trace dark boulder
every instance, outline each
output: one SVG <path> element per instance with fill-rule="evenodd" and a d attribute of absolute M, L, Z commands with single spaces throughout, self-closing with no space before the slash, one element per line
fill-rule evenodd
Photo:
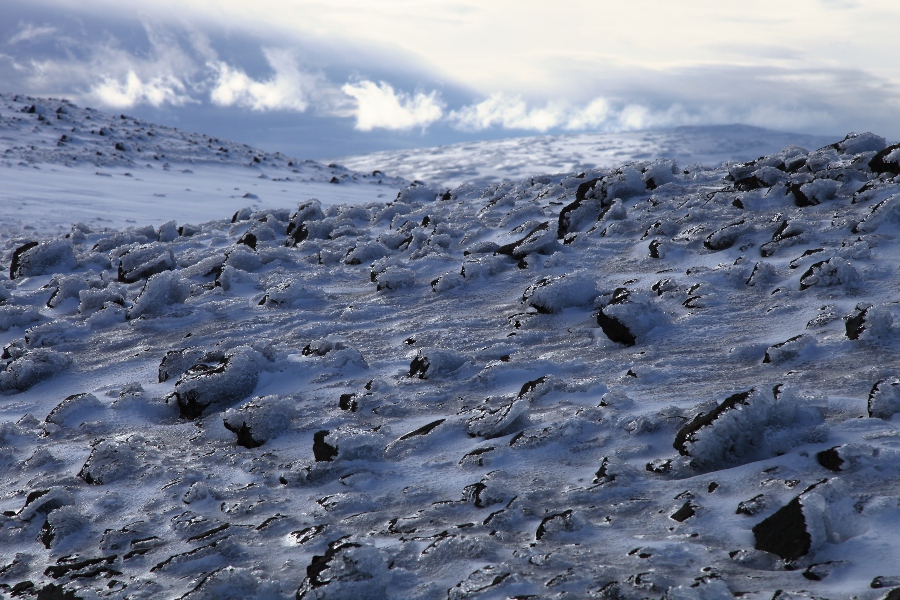
<path fill-rule="evenodd" d="M 549 534 L 559 531 L 574 531 L 574 525 L 572 516 L 573 512 L 572 508 L 558 513 L 551 514 L 543 518 L 536 531 L 535 539 L 539 541 Z"/>
<path fill-rule="evenodd" d="M 883 174 L 900 175 L 900 144 L 895 144 L 885 148 L 880 151 L 869 161 L 868 166 L 874 173 Z"/>
<path fill-rule="evenodd" d="M 793 561 L 809 553 L 813 541 L 807 529 L 806 521 L 799 495 L 770 516 L 753 527 L 752 531 L 755 537 L 755 549 L 772 553 L 787 561 Z"/>
<path fill-rule="evenodd" d="M 868 416 L 874 418 L 889 419 L 895 414 L 900 411 L 900 379 L 896 378 L 878 380 L 873 386 L 868 396 L 867 407 Z"/>
<path fill-rule="evenodd" d="M 157 242 L 133 247 L 118 257 L 118 281 L 122 283 L 133 283 L 150 277 L 155 274 L 174 269 L 176 265 L 173 253 L 170 247 L 166 244 Z"/>
<path fill-rule="evenodd" d="M 16 249 L 13 253 L 10 268 L 10 279 L 51 274 L 55 272 L 69 271 L 75 268 L 77 264 L 75 258 L 73 244 L 68 240 L 61 239 L 44 242 L 30 242 Z"/>
<path fill-rule="evenodd" d="M 704 247 L 713 251 L 720 251 L 729 248 L 735 244 L 741 235 L 745 234 L 748 228 L 745 224 L 744 219 L 725 226 L 709 235 L 704 242 Z"/>
<path fill-rule="evenodd" d="M 550 254 L 558 248 L 559 246 L 556 236 L 549 231 L 549 222 L 544 222 L 532 228 L 524 237 L 517 240 L 501 246 L 495 250 L 495 255 L 506 255 L 517 259 L 521 259 L 532 253 L 545 254 Z"/>
<path fill-rule="evenodd" d="M 262 356 L 251 348 L 245 346 L 236 348 L 220 357 L 211 356 L 188 369 L 175 385 L 175 394 L 182 418 L 193 419 L 199 418 L 210 405 L 229 405 L 250 395 L 257 384 Z"/>
<path fill-rule="evenodd" d="M 286 229 L 286 233 L 288 237 L 287 246 L 293 246 L 307 238 L 308 234 L 308 230 L 304 228 L 305 224 L 312 221 L 318 221 L 325 218 L 324 212 L 322 211 L 321 204 L 318 200 L 310 200 L 299 205 L 297 210 L 292 214 Z"/>
<path fill-rule="evenodd" d="M 839 450 L 840 446 L 836 446 L 825 450 L 821 451 L 816 454 L 816 459 L 819 464 L 825 468 L 834 472 L 841 472 L 841 467 L 845 461 L 840 455 Z"/>
<path fill-rule="evenodd" d="M 605 203 L 605 194 L 603 188 L 597 189 L 597 184 L 601 181 L 598 177 L 581 183 L 576 190 L 576 196 L 574 201 L 566 206 L 560 211 L 557 228 L 557 239 L 563 239 L 567 234 L 579 231 L 586 223 L 593 223 L 600 219 L 612 203 Z"/>
<path fill-rule="evenodd" d="M 699 434 L 704 428 L 712 426 L 715 421 L 729 411 L 738 409 L 739 406 L 749 406 L 749 400 L 756 389 L 751 389 L 747 391 L 731 395 L 709 412 L 697 415 L 694 419 L 684 426 L 677 432 L 673 446 L 682 456 L 691 456 L 691 451 L 688 444 L 696 442 Z"/>
<path fill-rule="evenodd" d="M 313 453 L 316 462 L 331 462 L 338 454 L 338 448 L 325 442 L 325 438 L 331 432 L 328 430 L 320 430 L 313 435 Z"/>

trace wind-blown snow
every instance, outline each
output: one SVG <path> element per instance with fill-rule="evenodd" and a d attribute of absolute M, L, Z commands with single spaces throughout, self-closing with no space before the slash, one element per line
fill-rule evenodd
<path fill-rule="evenodd" d="M 716 167 L 727 161 L 745 161 L 776 152 L 789 145 L 817 148 L 835 141 L 828 137 L 778 132 L 755 127 L 738 125 L 691 127 L 616 133 L 591 133 L 530 137 L 462 143 L 423 149 L 383 151 L 360 156 L 343 157 L 335 160 L 348 168 L 364 171 L 378 169 L 413 180 L 421 180 L 434 185 L 454 187 L 468 182 L 484 186 L 506 180 L 517 180 L 545 173 L 578 172 L 593 168 L 614 168 L 633 161 L 648 161 L 660 158 L 675 159 L 682 167 L 697 164 Z"/>
<path fill-rule="evenodd" d="M 863 133 L 818 149 L 787 148 L 754 161 L 711 168 L 660 160 L 453 189 L 407 186 L 391 202 L 334 204 L 299 198 L 279 209 L 210 210 L 211 221 L 118 228 L 78 223 L 63 234 L 39 235 L 4 225 L 0 287 L 0 589 L 5 595 L 81 598 L 734 598 L 881 598 L 900 585 L 897 427 L 898 217 L 900 155 L 880 137 Z"/>

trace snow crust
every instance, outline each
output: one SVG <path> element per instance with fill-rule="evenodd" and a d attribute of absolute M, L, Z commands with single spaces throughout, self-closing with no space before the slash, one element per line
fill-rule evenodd
<path fill-rule="evenodd" d="M 891 147 L 883 138 L 866 133 L 814 150 L 792 147 L 749 162 L 703 167 L 655 160 L 451 189 L 412 185 L 382 201 L 346 203 L 300 196 L 280 207 L 207 207 L 209 218 L 185 222 L 161 212 L 153 225 L 69 224 L 65 231 L 30 229 L 12 219 L 0 227 L 0 327 L 0 594 L 15 597 L 123 598 L 773 598 L 883 598 L 900 585 L 897 480 L 900 474 L 897 318 L 900 250 L 893 207 L 900 190 Z M 83 130 L 88 113 L 41 111 L 0 119 L 38 148 L 45 123 L 23 135 L 23 119 L 77 114 Z M 24 161 L 52 179 L 69 154 L 49 150 Z M 13 161 L 0 167 L 15 178 L 23 167 Z M 91 122 L 114 118 L 90 111 Z"/>

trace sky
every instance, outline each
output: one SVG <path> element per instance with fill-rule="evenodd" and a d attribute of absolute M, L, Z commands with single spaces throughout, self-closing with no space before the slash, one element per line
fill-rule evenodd
<path fill-rule="evenodd" d="M 7 92 L 68 98 L 75 102 L 233 139 L 304 158 L 327 158 L 379 150 L 528 135 L 739 123 L 786 131 L 841 136 L 850 131 L 871 131 L 900 140 L 900 5 L 892 0 L 759 0 L 753 3 L 718 0 L 650 1 L 565 0 L 561 2 L 445 0 L 171 0 L 32 0 L 16 3 L 0 0 L 0 88 Z"/>

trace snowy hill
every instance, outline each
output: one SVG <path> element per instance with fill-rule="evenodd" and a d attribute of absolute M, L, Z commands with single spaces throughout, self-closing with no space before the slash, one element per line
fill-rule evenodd
<path fill-rule="evenodd" d="M 900 147 L 864 133 L 815 150 L 790 147 L 749 163 L 687 168 L 665 159 L 451 190 L 411 185 L 390 202 L 329 203 L 301 198 L 279 208 L 222 210 L 212 203 L 207 221 L 114 228 L 83 222 L 58 235 L 3 234 L 1 254 L 8 269 L 0 281 L 0 594 L 29 598 L 672 598 L 893 598 L 900 583 L 897 494 L 900 388 L 897 334 L 900 244 Z"/>
<path fill-rule="evenodd" d="M 378 173 L 356 173 L 338 165 L 296 159 L 201 134 L 190 133 L 128 117 L 76 106 L 66 101 L 0 93 L 0 165 L 4 181 L 0 214 L 4 221 L 0 236 L 38 230 L 39 235 L 67 232 L 74 222 L 122 228 L 130 225 L 161 224 L 170 219 L 193 222 L 205 221 L 215 214 L 233 212 L 247 206 L 257 209 L 283 207 L 311 197 L 323 197 L 327 203 L 354 203 L 391 200 L 408 181 Z"/>
<path fill-rule="evenodd" d="M 435 185 L 455 187 L 464 183 L 484 185 L 549 173 L 580 172 L 587 169 L 612 168 L 635 161 L 644 161 L 660 158 L 674 159 L 681 166 L 695 165 L 716 166 L 728 161 L 746 161 L 777 152 L 790 145 L 798 145 L 808 148 L 818 148 L 835 141 L 825 137 L 781 132 L 741 125 L 691 127 L 619 133 L 595 133 L 528 137 L 488 141 L 469 142 L 423 149 L 378 152 L 370 154 L 336 159 L 339 163 L 360 171 L 381 170 L 413 180 L 421 180 Z"/>

